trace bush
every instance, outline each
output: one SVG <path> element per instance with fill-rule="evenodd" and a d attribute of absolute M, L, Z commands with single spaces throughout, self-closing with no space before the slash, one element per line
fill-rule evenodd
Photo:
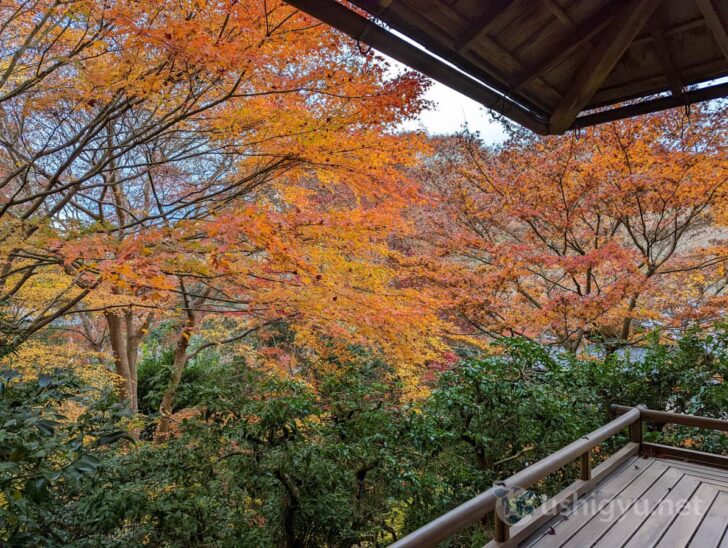
<path fill-rule="evenodd" d="M 325 545 L 352 546 L 366 541 L 381 543 L 391 539 L 387 519 L 402 496 L 401 472 L 413 466 L 402 443 L 409 414 L 392 395 L 391 386 L 382 382 L 381 364 L 367 363 L 359 367 L 345 367 L 333 376 L 321 376 L 318 394 L 303 382 L 275 378 L 240 367 L 229 372 L 225 399 L 205 401 L 206 416 L 185 423 L 180 437 L 159 446 L 144 445 L 106 461 L 99 474 L 85 482 L 83 499 L 73 508 L 78 524 L 93 524 L 93 534 L 86 540 L 99 544 L 130 544 L 242 546 L 308 546 Z"/>
<path fill-rule="evenodd" d="M 184 371 L 175 399 L 175 411 L 201 405 L 219 395 L 226 382 L 231 365 L 220 363 L 219 354 L 212 352 L 203 352 L 188 363 Z M 173 351 L 168 349 L 160 349 L 152 353 L 145 355 L 139 364 L 138 373 L 138 391 L 140 412 L 150 415 L 154 415 L 158 413 L 163 394 L 171 379 L 173 367 Z"/>
<path fill-rule="evenodd" d="M 4 370 L 0 376 L 0 481 L 0 540 L 11 545 L 31 544 L 36 545 L 61 545 L 68 537 L 59 508 L 73 499 L 83 478 L 98 471 L 104 446 L 129 438 L 118 426 L 119 420 L 129 414 L 106 394 L 101 394 L 81 384 L 76 378 L 61 370 L 52 375 L 41 375 L 36 381 L 26 382 L 13 370 Z M 64 409 L 72 412 L 75 408 L 79 416 L 73 420 L 64 414 Z"/>
<path fill-rule="evenodd" d="M 406 529 L 414 529 L 492 486 L 496 481 L 503 479 L 564 446 L 603 423 L 604 409 L 581 388 L 575 390 L 580 371 L 571 364 L 565 366 L 544 348 L 522 339 L 508 339 L 501 342 L 502 353 L 492 356 L 463 360 L 453 370 L 442 375 L 432 395 L 424 405 L 417 419 L 412 442 L 427 456 L 422 461 L 423 468 L 407 516 Z M 573 480 L 573 471 L 568 470 L 551 478 L 543 487 L 544 491 L 556 491 Z M 480 544 L 486 540 L 480 527 L 460 537 L 458 542 Z"/>
<path fill-rule="evenodd" d="M 466 356 L 434 382 L 430 396 L 418 402 L 406 401 L 396 371 L 362 351 L 353 351 L 349 362 L 303 363 L 296 380 L 268 374 L 211 354 L 195 361 L 185 374 L 179 407 L 197 406 L 202 414 L 179 425 L 179 436 L 159 445 L 146 441 L 103 449 L 102 442 L 124 437 L 117 424 L 124 410 L 63 376 L 26 384 L 6 373 L 0 419 L 5 426 L 2 435 L 2 531 L 7 541 L 51 545 L 98 546 L 350 546 L 387 544 L 608 421 L 610 403 L 619 403 L 722 417 L 728 412 L 728 392 L 723 380 L 728 362 L 728 338 L 722 329 L 710 335 L 688 332 L 675 345 L 663 344 L 653 336 L 640 359 L 628 353 L 603 358 L 568 356 L 521 339 L 506 339 L 493 355 Z M 728 453 L 724 435 L 674 427 L 650 428 L 646 439 Z M 158 351 L 153 359 L 147 354 L 139 372 L 146 409 L 156 413 L 155 396 L 165 384 L 169 357 Z M 535 487 L 538 494 L 555 492 L 574 480 L 576 468 L 568 467 Z M 488 537 L 485 528 L 475 527 L 451 539 L 450 546 L 482 545 Z M 75 421 L 59 418 L 62 404 L 83 399 L 86 411 Z M 625 440 L 619 439 L 601 449 L 605 455 Z M 13 446 L 27 447 L 14 454 Z"/>

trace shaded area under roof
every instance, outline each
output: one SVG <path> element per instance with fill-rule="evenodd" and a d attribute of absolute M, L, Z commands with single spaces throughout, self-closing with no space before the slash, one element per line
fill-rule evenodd
<path fill-rule="evenodd" d="M 554 134 L 613 120 L 728 96 L 728 82 L 714 82 L 728 75 L 728 0 L 354 0 L 350 6 L 334 0 L 285 0 L 292 5 L 334 27 L 540 134 Z"/>

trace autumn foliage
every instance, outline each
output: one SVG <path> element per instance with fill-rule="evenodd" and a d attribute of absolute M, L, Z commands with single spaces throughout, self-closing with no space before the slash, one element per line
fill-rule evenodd
<path fill-rule="evenodd" d="M 725 311 L 728 300 L 728 140 L 725 104 L 716 102 L 598 126 L 560 137 L 538 137 L 510 126 L 507 141 L 491 146 L 471 132 L 436 137 L 401 129 L 428 107 L 426 78 L 398 66 L 279 0 L 2 0 L 0 15 L 0 544 L 58 546 L 377 546 L 390 543 L 500 480 L 600 425 L 613 402 L 725 417 L 728 344 Z M 681 427 L 648 433 L 683 446 L 727 452 L 725 438 Z M 484 545 L 484 527 L 454 538 L 456 545 Z M 567 471 L 539 486 L 554 492 L 570 482 Z M 637 360 L 622 349 L 639 347 L 645 357 Z"/>
<path fill-rule="evenodd" d="M 417 195 L 402 169 L 413 164 L 420 146 L 416 137 L 393 136 L 388 129 L 421 110 L 424 81 L 412 72 L 389 78 L 386 63 L 282 3 L 258 2 L 42 2 L 3 5 L 2 50 L 14 52 L 3 64 L 0 99 L 7 121 L 1 130 L 3 295 L 4 349 L 11 351 L 55 321 L 82 332 L 87 339 L 107 338 L 123 395 L 135 402 L 138 348 L 150 327 L 166 319 L 176 324 L 177 371 L 203 346 L 237 342 L 273 322 L 286 321 L 297 334 L 296 345 L 312 349 L 351 344 L 370 344 L 406 368 L 432 357 L 439 347 L 435 336 L 438 320 L 428 296 L 398 286 L 391 235 L 412 229 L 398 212 Z M 199 332 L 203 320 L 215 320 L 218 329 Z M 191 338 L 199 334 L 199 345 L 190 349 Z"/>
<path fill-rule="evenodd" d="M 472 135 L 431 138 L 397 129 L 428 105 L 422 96 L 429 83 L 413 72 L 395 72 L 385 60 L 280 1 L 193 0 L 120 2 L 33 0 L 0 5 L 0 109 L 0 318 L 4 363 L 29 361 L 38 374 L 60 344 L 93 370 L 112 369 L 119 396 L 137 410 L 139 356 L 151 333 L 162 328 L 173 355 L 170 378 L 160 406 L 159 439 L 164 439 L 186 366 L 204 352 L 217 348 L 280 378 L 307 378 L 299 364 L 312 362 L 329 371 L 364 350 L 392 365 L 393 376 L 405 381 L 407 397 L 422 397 L 428 384 L 457 361 L 457 350 L 486 347 L 501 337 L 518 335 L 577 352 L 597 343 L 609 351 L 642 342 L 647 332 L 720 321 L 725 302 L 726 140 L 723 105 L 712 105 L 609 124 L 564 137 L 539 138 L 516 131 L 500 147 L 487 147 Z"/>
<path fill-rule="evenodd" d="M 605 344 L 612 349 L 638 342 L 653 328 L 680 329 L 696 321 L 715 321 L 721 317 L 717 303 L 723 303 L 725 268 L 727 178 L 725 108 L 711 106 L 693 109 L 689 116 L 680 110 L 592 128 L 564 137 L 538 138 L 518 132 L 497 150 L 487 149 L 469 134 L 437 140 L 437 151 L 420 171 L 428 196 L 437 206 L 414 212 L 424 227 L 416 246 L 424 264 L 432 266 L 433 280 L 448 296 L 450 316 L 462 326 L 461 335 L 489 339 L 520 335 L 576 351 L 590 344 Z"/>

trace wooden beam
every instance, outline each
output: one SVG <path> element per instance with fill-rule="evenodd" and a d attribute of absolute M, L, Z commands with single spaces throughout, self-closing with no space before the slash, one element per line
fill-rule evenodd
<path fill-rule="evenodd" d="M 728 83 L 724 83 L 691 91 L 684 93 L 682 99 L 671 96 L 649 100 L 614 109 L 606 110 L 578 117 L 569 129 L 573 130 L 608 122 L 637 116 L 710 100 L 728 97 Z"/>
<path fill-rule="evenodd" d="M 384 14 L 389 8 L 394 1 L 395 0 L 377 0 L 375 9 L 371 9 L 370 13 L 374 14 L 376 16 L 380 16 Z"/>
<path fill-rule="evenodd" d="M 531 82 L 560 64 L 573 54 L 577 49 L 586 47 L 592 49 L 590 40 L 616 17 L 619 10 L 627 4 L 630 0 L 613 0 L 578 25 L 574 33 L 567 36 L 556 45 L 545 50 L 541 56 L 531 63 L 526 64 L 524 69 L 519 71 L 509 82 L 508 88 L 511 93 L 515 93 Z M 704 17 L 700 17 L 663 30 L 663 35 L 667 36 L 706 26 Z M 654 37 L 649 34 L 643 34 L 632 43 L 654 41 Z"/>
<path fill-rule="evenodd" d="M 462 54 L 455 51 L 455 40 L 417 10 L 410 9 L 398 2 L 391 3 L 386 11 L 376 14 L 374 9 L 380 4 L 375 0 L 352 0 L 353 4 L 368 12 L 376 15 L 385 25 L 402 33 L 432 54 L 445 60 L 467 74 L 503 95 L 509 95 L 508 80 L 497 67 L 493 66 L 471 50 L 465 50 Z M 551 109 L 544 106 L 544 102 L 523 97 L 519 97 L 514 100 L 541 121 L 546 120 Z M 451 8 L 446 8 L 454 13 Z"/>
<path fill-rule="evenodd" d="M 610 73 L 659 4 L 661 0 L 637 0 L 629 4 L 611 24 L 602 35 L 596 48 L 584 63 L 573 82 L 570 90 L 557 107 L 551 117 L 549 124 L 549 131 L 554 134 L 562 134 L 574 121 L 578 114 L 591 98 Z"/>
<path fill-rule="evenodd" d="M 519 72 L 526 70 L 524 64 L 513 53 L 489 36 L 484 35 L 480 37 L 481 43 L 489 49 L 497 51 L 499 55 L 507 59 L 518 68 Z M 465 51 L 461 54 L 466 57 L 476 64 L 479 64 L 474 51 L 472 52 Z M 543 80 L 543 85 L 547 87 L 558 97 L 562 94 L 559 90 L 549 83 Z M 507 76 L 504 75 L 502 80 L 507 81 Z M 509 90 L 512 94 L 513 90 L 509 86 Z"/>
<path fill-rule="evenodd" d="M 669 36 L 700 28 L 701 29 L 705 27 L 705 19 L 702 17 L 698 17 L 673 26 L 663 29 L 666 35 Z M 652 40 L 652 36 L 644 34 L 635 39 L 633 45 Z"/>
<path fill-rule="evenodd" d="M 286 0 L 287 3 L 336 28 L 355 39 L 365 43 L 385 54 L 435 80 L 504 115 L 534 132 L 546 134 L 547 128 L 537 115 L 520 104 L 502 95 L 487 85 L 467 75 L 420 48 L 402 39 L 351 10 L 335 0 Z"/>
<path fill-rule="evenodd" d="M 714 430 L 728 432 L 728 419 L 721 419 L 697 415 L 693 415 L 654 410 L 645 408 L 642 404 L 636 407 L 640 409 L 640 416 L 642 420 L 660 424 L 673 424 L 686 426 L 696 428 Z M 610 411 L 614 416 L 618 416 L 629 411 L 635 407 L 612 404 L 610 407 Z"/>
<path fill-rule="evenodd" d="M 677 72 L 673 63 L 665 33 L 659 25 L 650 26 L 650 33 L 653 39 L 657 56 L 662 66 L 673 96 L 680 99 L 683 96 L 684 86 Z"/>
<path fill-rule="evenodd" d="M 587 42 L 615 18 L 615 11 L 623 7 L 628 0 L 617 0 L 609 3 L 604 7 L 589 17 L 579 25 L 574 33 L 569 35 L 553 47 L 545 48 L 540 57 L 533 62 L 528 64 L 525 68 L 513 77 L 509 85 L 510 91 L 515 92 L 532 81 L 561 63 L 573 54 L 579 48 L 591 45 Z"/>
<path fill-rule="evenodd" d="M 728 35 L 717 11 L 711 0 L 695 0 L 699 8 L 705 19 L 707 24 L 724 56 L 728 59 Z"/>
<path fill-rule="evenodd" d="M 565 26 L 572 31 L 576 31 L 577 28 L 574 22 L 565 10 L 554 0 L 542 0 L 542 2 L 553 15 L 558 20 Z"/>
<path fill-rule="evenodd" d="M 454 45 L 454 49 L 460 53 L 470 48 L 471 45 L 479 40 L 484 35 L 488 32 L 492 23 L 514 3 L 512 0 L 491 0 L 483 3 L 486 9 L 478 17 L 472 25 Z"/>
<path fill-rule="evenodd" d="M 708 465 L 713 467 L 728 468 L 728 456 L 697 451 L 689 449 L 676 447 L 653 443 L 644 443 L 642 447 L 644 454 L 656 457 L 666 457 L 691 462 L 695 462 Z"/>

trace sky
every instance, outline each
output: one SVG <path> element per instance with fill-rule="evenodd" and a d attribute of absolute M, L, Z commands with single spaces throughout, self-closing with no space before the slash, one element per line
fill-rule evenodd
<path fill-rule="evenodd" d="M 423 128 L 431 134 L 446 134 L 459 131 L 465 122 L 471 132 L 479 131 L 483 142 L 487 144 L 499 144 L 505 139 L 505 134 L 500 124 L 491 118 L 487 109 L 475 101 L 455 91 L 436 81 L 432 81 L 432 86 L 426 94 L 426 98 L 436 104 L 432 109 L 421 114 L 418 119 L 403 125 L 403 129 L 409 130 Z M 712 86 L 728 82 L 728 76 L 701 84 L 699 87 Z M 393 67 L 397 70 L 404 70 L 405 66 L 385 56 Z"/>
<path fill-rule="evenodd" d="M 462 130 L 465 124 L 471 132 L 479 132 L 484 144 L 496 144 L 505 140 L 505 134 L 499 123 L 491 119 L 486 108 L 475 101 L 436 81 L 431 80 L 432 85 L 424 97 L 433 103 L 432 108 L 420 114 L 418 119 L 403 125 L 402 130 L 424 129 L 432 135 L 453 133 Z M 408 70 L 405 65 L 382 53 L 378 52 L 389 64 L 392 75 Z M 391 32 L 419 49 L 426 51 L 432 56 L 437 57 L 417 43 L 406 36 L 396 31 Z M 442 60 L 445 64 L 451 64 L 446 61 Z"/>
<path fill-rule="evenodd" d="M 434 103 L 433 108 L 422 113 L 417 120 L 404 125 L 404 129 L 412 129 L 423 128 L 431 134 L 445 134 L 459 131 L 466 124 L 471 132 L 479 131 L 485 144 L 495 144 L 504 140 L 505 135 L 499 123 L 491 119 L 486 108 L 478 103 L 438 82 L 434 82 L 426 94 L 426 98 Z"/>

